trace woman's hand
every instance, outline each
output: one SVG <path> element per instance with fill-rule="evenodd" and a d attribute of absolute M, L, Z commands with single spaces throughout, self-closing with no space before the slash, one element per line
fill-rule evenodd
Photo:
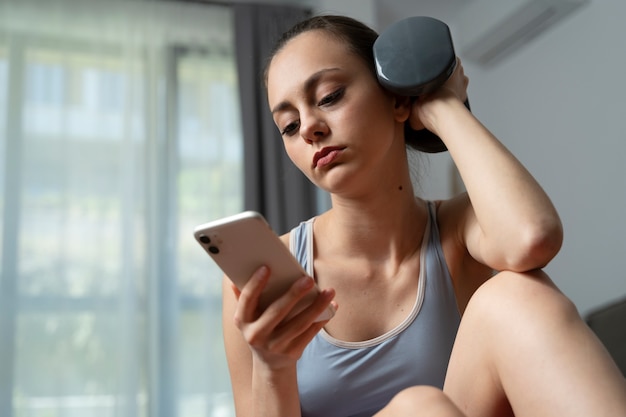
<path fill-rule="evenodd" d="M 334 290 L 324 290 L 304 309 L 298 304 L 309 292 L 315 283 L 311 277 L 303 277 L 295 282 L 283 295 L 261 311 L 260 304 L 260 296 L 270 279 L 271 272 L 266 266 L 257 270 L 241 291 L 235 288 L 226 276 L 223 280 L 223 312 L 222 317 L 225 348 L 231 379 L 237 416 L 256 416 L 261 415 L 299 417 L 300 413 L 296 363 L 307 345 L 328 321 L 317 322 L 317 319 L 333 300 Z M 308 296 L 305 302 L 309 303 Z"/>
<path fill-rule="evenodd" d="M 438 102 L 442 100 L 458 100 L 464 103 L 467 99 L 467 88 L 469 83 L 469 79 L 465 74 L 460 59 L 457 57 L 456 67 L 452 74 L 444 84 L 436 90 L 427 95 L 421 96 L 413 103 L 409 120 L 412 128 L 416 130 L 420 130 L 425 128 L 436 133 L 435 120 L 435 107 Z"/>
<path fill-rule="evenodd" d="M 315 283 L 311 277 L 303 276 L 294 283 L 286 293 L 271 304 L 263 311 L 259 311 L 259 297 L 270 279 L 271 271 L 266 267 L 261 267 L 253 275 L 241 292 L 233 286 L 237 302 L 234 318 L 235 325 L 240 331 L 253 352 L 253 357 L 271 370 L 277 370 L 294 365 L 308 344 L 328 321 L 315 321 L 332 302 L 335 294 L 333 289 L 321 291 L 313 303 L 303 310 L 295 315 L 290 314 L 296 305 L 313 287 Z"/>

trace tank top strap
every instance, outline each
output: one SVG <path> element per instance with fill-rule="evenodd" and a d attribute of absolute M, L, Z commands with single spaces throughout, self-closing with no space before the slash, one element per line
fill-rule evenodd
<path fill-rule="evenodd" d="M 429 211 L 430 221 L 430 246 L 435 250 L 438 261 L 441 265 L 449 281 L 451 281 L 450 275 L 448 270 L 447 265 L 441 244 L 440 234 L 439 227 L 437 221 L 437 208 L 436 203 L 432 201 L 428 201 L 427 203 Z"/>
<path fill-rule="evenodd" d="M 290 231 L 289 244 L 289 248 L 291 252 L 301 265 L 308 275 L 312 277 L 314 276 L 313 263 L 314 256 L 313 251 L 313 225 L 315 217 L 301 223 Z"/>
<path fill-rule="evenodd" d="M 437 210 L 436 203 L 432 201 L 427 201 L 427 206 L 429 211 L 430 225 L 430 240 L 433 242 L 440 242 L 439 228 L 437 222 Z"/>

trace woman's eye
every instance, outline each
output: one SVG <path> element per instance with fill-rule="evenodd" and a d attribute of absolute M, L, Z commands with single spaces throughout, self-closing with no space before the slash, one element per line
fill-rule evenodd
<path fill-rule="evenodd" d="M 282 129 L 281 134 L 282 136 L 287 135 L 289 136 L 295 133 L 298 127 L 298 122 L 294 122 L 290 123 Z"/>
<path fill-rule="evenodd" d="M 345 90 L 344 88 L 340 88 L 332 93 L 323 97 L 318 103 L 318 106 L 322 106 L 334 103 L 336 101 L 340 98 L 341 98 Z"/>

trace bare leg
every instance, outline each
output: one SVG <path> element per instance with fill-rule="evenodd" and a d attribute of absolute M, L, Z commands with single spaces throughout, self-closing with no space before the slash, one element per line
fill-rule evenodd
<path fill-rule="evenodd" d="M 418 386 L 404 390 L 394 397 L 390 403 L 373 417 L 399 417 L 403 416 L 418 417 L 465 417 L 461 411 L 454 404 L 442 391 L 436 388 L 427 386 Z"/>
<path fill-rule="evenodd" d="M 536 271 L 523 274 L 504 272 L 497 275 L 486 283 L 475 293 L 464 314 L 450 362 L 444 391 L 468 417 L 480 417 L 512 415 L 519 417 L 568 416 L 603 417 L 626 416 L 626 381 L 602 345 L 582 320 L 572 303 L 556 289 L 545 273 Z"/>

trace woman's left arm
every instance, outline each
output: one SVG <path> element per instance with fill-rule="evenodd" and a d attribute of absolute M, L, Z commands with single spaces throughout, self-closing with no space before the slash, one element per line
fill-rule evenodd
<path fill-rule="evenodd" d="M 460 205 L 460 236 L 472 257 L 478 261 L 497 270 L 525 271 L 545 266 L 558 252 L 561 246 L 563 234 L 561 221 L 555 208 L 546 193 L 524 166 L 512 154 L 463 104 L 466 97 L 467 80 L 459 63 L 454 74 L 442 89 L 417 105 L 416 109 L 420 120 L 427 128 L 440 136 L 448 148 L 463 180 L 469 196 L 468 204 Z"/>

